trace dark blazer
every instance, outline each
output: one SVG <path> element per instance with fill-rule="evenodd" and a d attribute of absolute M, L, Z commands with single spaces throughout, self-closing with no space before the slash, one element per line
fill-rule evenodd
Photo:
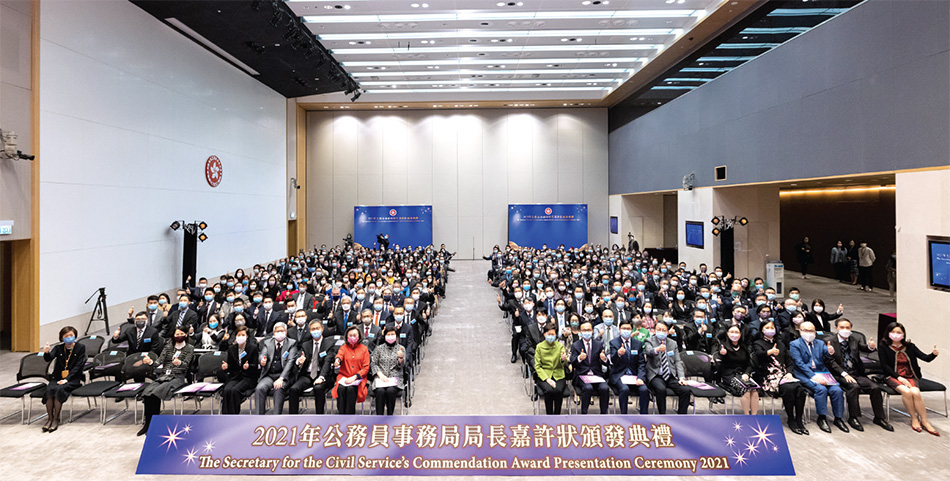
<path fill-rule="evenodd" d="M 228 367 L 227 371 L 219 373 L 219 380 L 226 381 L 248 379 L 254 382 L 258 381 L 260 368 L 259 361 L 259 346 L 255 338 L 249 336 L 246 344 L 245 355 L 239 358 L 239 347 L 236 343 L 232 343 L 227 350 L 227 363 Z M 244 362 L 248 362 L 248 370 L 243 369 Z"/>
<path fill-rule="evenodd" d="M 812 311 L 805 314 L 805 322 L 812 322 L 818 331 L 830 332 L 831 328 L 831 322 L 841 317 L 843 315 L 836 312 L 829 313 L 826 310 L 819 314 Z"/>
<path fill-rule="evenodd" d="M 606 365 L 600 358 L 600 354 L 604 352 L 604 345 L 598 340 L 592 337 L 591 341 L 591 353 L 583 360 L 577 359 L 581 353 L 585 351 L 585 342 L 582 338 L 572 344 L 569 358 L 576 380 L 578 375 L 585 375 L 590 374 L 605 377 L 606 371 Z"/>
<path fill-rule="evenodd" d="M 843 351 L 839 340 L 837 334 L 832 334 L 824 338 L 826 343 L 830 341 L 835 351 L 832 357 L 834 361 L 834 367 L 839 368 L 838 372 L 834 372 L 835 376 L 843 378 L 844 373 L 854 376 L 866 376 L 866 371 L 861 357 L 863 353 L 870 353 L 871 351 L 863 334 L 852 331 L 851 335 L 847 340 L 852 360 L 852 369 L 849 371 L 845 366 Z"/>
<path fill-rule="evenodd" d="M 651 336 L 643 342 L 643 346 L 646 374 L 645 382 L 648 383 L 654 378 L 660 375 L 661 367 L 661 356 L 668 356 L 670 361 L 670 372 L 674 380 L 682 379 L 686 377 L 684 366 L 680 358 L 676 340 L 669 337 L 665 340 L 666 352 L 662 353 L 657 351 L 661 341 L 655 336 Z M 673 353 L 671 357 L 668 353 Z"/>
<path fill-rule="evenodd" d="M 270 319 L 265 322 L 266 312 L 263 308 L 258 309 L 257 326 L 258 335 L 269 335 L 272 331 L 274 325 L 278 322 L 287 322 L 287 312 L 282 310 L 278 311 L 275 306 L 270 315 Z"/>
<path fill-rule="evenodd" d="M 127 355 L 142 352 L 152 352 L 157 354 L 162 352 L 164 341 L 158 330 L 154 327 L 149 326 L 144 329 L 142 340 L 138 341 L 137 330 L 134 326 L 130 329 L 126 329 L 121 332 L 118 338 L 112 337 L 110 342 L 113 346 L 125 342 L 128 344 Z"/>
<path fill-rule="evenodd" d="M 397 333 L 399 343 L 406 349 L 407 357 L 407 363 L 411 358 L 411 356 L 416 345 L 412 326 L 405 317 L 400 327 L 397 327 L 395 321 L 388 323 L 385 327 L 387 328 L 391 327 L 395 329 Z"/>
<path fill-rule="evenodd" d="M 332 326 L 328 323 L 326 327 L 328 328 L 332 328 L 331 335 L 342 335 L 347 327 L 354 324 L 359 323 L 359 313 L 353 309 L 351 303 L 351 308 L 346 315 L 341 308 L 337 308 L 333 313 L 332 318 Z"/>
<path fill-rule="evenodd" d="M 272 337 L 266 338 L 260 343 L 259 354 L 259 359 L 266 359 L 266 364 L 261 368 L 260 375 L 261 379 L 269 374 L 276 357 L 281 357 L 282 367 L 280 378 L 286 381 L 291 380 L 290 375 L 296 356 L 297 347 L 295 341 L 289 337 L 283 341 L 280 353 L 275 353 L 277 340 Z"/>
<path fill-rule="evenodd" d="M 922 378 L 921 370 L 918 363 L 918 359 L 929 363 L 937 357 L 933 354 L 925 354 L 913 343 L 907 342 L 904 344 L 906 353 L 912 368 L 918 379 Z M 888 345 L 881 344 L 878 350 L 882 368 L 884 372 L 887 376 L 897 378 L 896 365 L 896 352 Z"/>
<path fill-rule="evenodd" d="M 68 370 L 67 382 L 71 384 L 78 385 L 83 381 L 83 368 L 87 359 L 85 346 L 76 342 L 73 347 L 71 355 L 67 355 L 65 345 L 61 343 L 51 347 L 49 353 L 44 353 L 43 357 L 45 361 L 54 361 L 53 370 L 51 376 L 51 381 L 57 381 L 64 379 L 61 371 Z M 69 361 L 67 365 L 67 357 Z"/>
<path fill-rule="evenodd" d="M 319 370 L 319 376 L 321 376 L 326 380 L 330 379 L 333 361 L 339 348 L 338 341 L 335 337 L 325 337 L 321 337 L 316 359 L 313 357 L 314 345 L 314 340 L 310 339 L 306 341 L 301 345 L 293 364 L 294 378 L 305 376 L 309 377 L 312 363 L 316 362 Z M 302 353 L 305 356 L 303 364 L 298 365 L 297 361 Z"/>
<path fill-rule="evenodd" d="M 171 312 L 163 318 L 163 330 L 162 337 L 169 339 L 173 337 L 177 324 L 180 313 L 180 309 Z M 187 334 L 189 328 L 193 328 L 197 329 L 198 325 L 198 313 L 189 307 L 185 313 L 182 324 L 182 327 Z"/>
<path fill-rule="evenodd" d="M 635 375 L 637 378 L 646 382 L 646 374 L 643 351 L 641 342 L 631 336 L 628 340 L 628 348 L 623 356 L 618 355 L 623 339 L 619 337 L 612 339 L 609 344 L 609 353 L 608 358 L 611 364 L 609 380 L 611 384 L 617 385 L 621 384 L 621 377 L 625 375 Z"/>

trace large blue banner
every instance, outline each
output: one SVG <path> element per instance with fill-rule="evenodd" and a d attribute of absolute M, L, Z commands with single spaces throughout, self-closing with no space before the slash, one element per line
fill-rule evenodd
<path fill-rule="evenodd" d="M 563 243 L 566 248 L 579 247 L 586 245 L 588 238 L 587 204 L 509 204 L 508 240 L 519 246 L 539 248 L 544 244 L 554 248 Z"/>
<path fill-rule="evenodd" d="M 398 206 L 354 206 L 354 242 L 367 247 L 378 247 L 377 240 L 377 234 L 388 234 L 391 247 L 426 246 L 432 244 L 432 205 L 400 205 Z"/>
<path fill-rule="evenodd" d="M 153 417 L 135 474 L 197 474 L 248 475 L 269 474 L 481 476 L 568 475 L 677 475 L 774 476 L 795 474 L 779 416 L 706 415 L 468 416 L 385 416 L 305 415 L 254 416 L 232 415 L 173 415 Z"/>

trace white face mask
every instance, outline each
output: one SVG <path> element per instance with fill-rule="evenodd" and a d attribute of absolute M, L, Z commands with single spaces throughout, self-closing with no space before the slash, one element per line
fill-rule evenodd
<path fill-rule="evenodd" d="M 348 311 L 351 309 L 351 305 L 349 304 L 342 304 L 341 307 L 343 311 Z"/>
<path fill-rule="evenodd" d="M 815 305 L 813 308 L 813 309 L 815 313 L 819 313 L 823 312 L 824 309 L 823 306 L 819 305 Z"/>
<path fill-rule="evenodd" d="M 810 332 L 802 332 L 801 335 L 802 339 L 809 343 L 814 341 L 816 336 L 816 333 Z"/>
<path fill-rule="evenodd" d="M 278 332 L 274 332 L 274 339 L 279 342 L 280 342 L 286 339 L 286 332 L 282 331 Z"/>
<path fill-rule="evenodd" d="M 235 338 L 236 343 L 239 345 L 244 345 L 247 339 L 247 337 L 245 336 L 239 336 Z"/>
<path fill-rule="evenodd" d="M 853 331 L 846 329 L 842 329 L 844 330 L 838 330 L 838 335 L 843 339 L 848 339 Z"/>

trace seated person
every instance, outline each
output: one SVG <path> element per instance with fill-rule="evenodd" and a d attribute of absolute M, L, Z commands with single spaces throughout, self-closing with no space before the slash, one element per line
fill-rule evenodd
<path fill-rule="evenodd" d="M 758 386 L 752 378 L 755 367 L 755 361 L 750 350 L 751 344 L 742 339 L 743 331 L 739 325 L 731 325 L 726 332 L 727 340 L 720 347 L 718 359 L 723 388 L 736 397 L 740 397 L 743 414 L 756 415 L 759 403 Z"/>
<path fill-rule="evenodd" d="M 620 324 L 620 336 L 612 340 L 609 345 L 610 374 L 609 384 L 617 392 L 621 414 L 627 414 L 628 404 L 628 397 L 631 389 L 635 388 L 639 394 L 640 414 L 649 414 L 649 390 L 645 383 L 646 376 L 645 365 L 643 358 L 641 341 L 633 336 L 633 325 L 631 321 L 627 321 Z M 633 386 L 626 384 L 621 380 L 625 376 L 636 376 L 636 381 Z"/>
<path fill-rule="evenodd" d="M 398 394 L 405 388 L 406 353 L 405 348 L 397 342 L 397 333 L 393 327 L 387 327 L 383 333 L 384 342 L 379 345 L 372 351 L 370 367 L 370 371 L 374 378 L 374 395 L 376 399 L 376 415 L 393 415 Z M 371 321 L 372 317 L 363 318 Z M 390 385 L 394 380 L 396 385 Z"/>
<path fill-rule="evenodd" d="M 544 399 L 546 414 L 551 415 L 560 414 L 563 401 L 563 396 L 566 388 L 565 367 L 568 363 L 568 354 L 563 344 L 557 341 L 557 327 L 552 321 L 544 326 L 543 331 L 544 339 L 533 350 L 535 382 Z"/>
<path fill-rule="evenodd" d="M 60 424 L 60 416 L 63 405 L 73 390 L 81 386 L 83 379 L 83 367 L 87 359 L 85 347 L 77 342 L 77 330 L 71 326 L 66 326 L 59 332 L 59 338 L 62 343 L 52 347 L 47 343 L 43 350 L 43 357 L 46 362 L 53 361 L 53 371 L 42 401 L 47 407 L 47 423 L 42 427 L 42 432 L 53 432 L 57 430 Z"/>
<path fill-rule="evenodd" d="M 826 363 L 832 361 L 827 345 L 823 341 L 816 341 L 816 331 L 813 324 L 806 321 L 801 324 L 799 329 L 801 337 L 791 342 L 789 346 L 789 350 L 795 366 L 793 374 L 814 397 L 816 405 L 816 412 L 818 416 L 817 424 L 821 430 L 830 434 L 831 430 L 826 420 L 827 410 L 827 398 L 831 397 L 834 420 L 834 425 L 844 432 L 849 432 L 849 428 L 843 419 L 844 403 L 843 391 L 839 385 L 823 377 L 820 373 L 830 373 Z"/>
<path fill-rule="evenodd" d="M 644 351 L 646 366 L 646 381 L 656 400 L 658 414 L 666 414 L 666 392 L 668 388 L 679 398 L 678 414 L 687 414 L 691 393 L 686 384 L 686 378 L 685 369 L 679 355 L 677 344 L 674 340 L 668 337 L 668 328 L 666 323 L 658 323 L 655 328 L 655 333 L 644 344 Z"/>
<path fill-rule="evenodd" d="M 221 414 L 239 414 L 246 393 L 250 392 L 256 385 L 259 377 L 258 352 L 258 344 L 255 338 L 249 335 L 247 327 L 243 325 L 235 329 L 234 341 L 226 348 L 227 358 L 223 361 L 219 375 L 219 381 L 224 383 L 221 392 Z"/>
<path fill-rule="evenodd" d="M 188 336 L 184 326 L 174 329 L 172 341 L 165 345 L 157 361 L 153 361 L 151 357 L 145 356 L 141 362 L 147 365 L 155 365 L 158 375 L 154 382 L 147 384 L 141 394 L 143 400 L 145 419 L 144 425 L 138 433 L 139 436 L 146 434 L 151 420 L 154 415 L 160 413 L 162 400 L 170 400 L 178 390 L 187 384 L 186 376 L 189 371 L 194 352 L 194 348 L 187 343 Z"/>
<path fill-rule="evenodd" d="M 850 320 L 839 317 L 836 321 L 836 334 L 825 340 L 831 342 L 833 363 L 829 363 L 833 369 L 835 378 L 844 391 L 847 402 L 849 415 L 848 424 L 857 431 L 863 431 L 863 427 L 859 419 L 862 413 L 859 401 L 859 397 L 862 392 L 868 392 L 874 416 L 873 422 L 888 431 L 894 431 L 886 419 L 886 413 L 883 400 L 883 395 L 880 386 L 870 380 L 866 375 L 861 353 L 868 353 L 877 348 L 873 338 L 867 342 L 862 334 L 856 332 L 852 333 L 852 326 Z M 812 311 L 820 310 L 824 305 L 813 304 Z"/>
<path fill-rule="evenodd" d="M 935 344 L 931 354 L 925 354 L 913 343 L 906 339 L 906 331 L 903 325 L 897 322 L 891 322 L 885 330 L 888 334 L 887 344 L 879 350 L 881 364 L 886 376 L 887 385 L 898 392 L 901 396 L 904 405 L 910 415 L 911 426 L 914 431 L 920 432 L 922 426 L 929 433 L 939 437 L 939 434 L 927 420 L 927 411 L 922 398 L 920 388 L 921 371 L 918 364 L 918 360 L 929 362 L 933 361 L 939 353 Z"/>
<path fill-rule="evenodd" d="M 778 336 L 776 324 L 772 319 L 763 324 L 761 334 L 753 343 L 753 348 L 756 361 L 756 370 L 753 377 L 766 393 L 772 397 L 781 397 L 786 411 L 788 426 L 793 433 L 801 435 L 809 434 L 802 421 L 804 406 L 808 393 L 801 384 L 792 374 L 794 366 L 786 345 Z"/>
<path fill-rule="evenodd" d="M 353 324 L 345 330 L 345 344 L 340 346 L 334 359 L 334 370 L 337 371 L 336 382 L 332 392 L 334 398 L 338 400 L 338 408 L 339 414 L 355 414 L 355 405 L 364 401 L 368 392 L 367 378 L 370 366 L 370 357 L 368 349 L 361 342 L 361 335 L 360 328 Z"/>
<path fill-rule="evenodd" d="M 259 352 L 260 376 L 255 391 L 258 414 L 266 414 L 266 398 L 273 391 L 274 403 L 274 414 L 281 414 L 286 391 L 294 381 L 291 376 L 294 361 L 296 357 L 297 346 L 294 340 L 287 338 L 287 325 L 282 322 L 277 322 L 273 327 L 273 337 L 266 338 L 260 344 Z"/>
<path fill-rule="evenodd" d="M 308 388 L 313 388 L 311 394 L 315 402 L 315 412 L 320 415 L 325 413 L 326 392 L 334 358 L 337 351 L 336 341 L 333 337 L 325 336 L 322 321 L 314 320 L 309 323 L 308 339 L 303 342 L 298 350 L 299 355 L 295 362 L 296 379 L 289 389 L 289 414 L 298 414 L 300 398 Z"/>
<path fill-rule="evenodd" d="M 600 340 L 593 338 L 593 328 L 589 322 L 584 322 L 580 327 L 580 339 L 571 346 L 570 361 L 574 375 L 573 383 L 581 398 L 581 414 L 587 414 L 592 394 L 596 392 L 600 400 L 600 406 L 601 414 L 607 414 L 609 409 L 609 388 L 607 382 L 586 383 L 580 376 L 592 376 L 605 377 L 607 369 L 607 358 L 604 347 Z"/>

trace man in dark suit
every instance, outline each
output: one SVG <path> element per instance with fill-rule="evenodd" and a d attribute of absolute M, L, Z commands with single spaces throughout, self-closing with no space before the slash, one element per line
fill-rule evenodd
<path fill-rule="evenodd" d="M 602 343 L 598 340 L 593 338 L 593 330 L 590 322 L 584 322 L 580 327 L 580 339 L 571 346 L 570 360 L 574 374 L 573 381 L 574 386 L 579 392 L 581 400 L 581 414 L 587 414 L 592 394 L 596 393 L 600 399 L 600 406 L 601 414 L 607 414 L 609 407 L 609 388 L 607 382 L 586 382 L 580 376 L 595 376 L 603 378 L 606 374 L 608 360 Z"/>
<path fill-rule="evenodd" d="M 520 308 L 517 312 L 516 320 L 522 328 L 521 333 L 521 352 L 522 358 L 526 360 L 529 366 L 534 366 L 534 360 L 535 348 L 544 338 L 544 323 L 538 321 L 534 308 L 534 302 L 530 300 L 525 300 Z"/>
<path fill-rule="evenodd" d="M 643 349 L 645 357 L 646 382 L 656 399 L 657 410 L 659 414 L 666 414 L 666 393 L 667 389 L 671 390 L 679 399 L 677 414 L 687 414 L 691 392 L 686 384 L 685 368 L 680 358 L 676 342 L 668 337 L 668 326 L 663 323 L 657 323 L 655 327 L 655 334 L 645 340 Z"/>
<path fill-rule="evenodd" d="M 189 307 L 190 300 L 187 294 L 182 294 L 179 298 L 178 309 L 168 314 L 164 319 L 163 334 L 162 338 L 169 339 L 173 336 L 175 329 L 182 328 L 190 335 L 194 333 L 194 331 L 197 326 L 198 314 Z"/>
<path fill-rule="evenodd" d="M 411 356 L 416 346 L 411 325 L 406 319 L 405 310 L 401 305 L 394 309 L 392 322 L 386 325 L 386 328 L 391 327 L 396 330 L 398 337 L 398 342 L 405 348 L 408 358 L 405 360 L 411 364 Z"/>
<path fill-rule="evenodd" d="M 321 320 L 313 320 L 309 326 L 309 339 L 303 342 L 297 352 L 299 353 L 294 365 L 296 379 L 289 389 L 289 414 L 298 414 L 300 397 L 308 388 L 313 387 L 312 393 L 315 403 L 315 410 L 317 414 L 325 414 L 326 390 L 333 386 L 334 380 L 330 377 L 332 366 L 338 347 L 335 339 L 329 336 L 323 337 L 324 328 Z"/>
<path fill-rule="evenodd" d="M 817 424 L 821 430 L 830 434 L 831 430 L 826 419 L 828 403 L 826 399 L 831 398 L 834 417 L 834 425 L 844 432 L 849 432 L 849 428 L 843 419 L 844 403 L 843 391 L 840 386 L 821 377 L 818 373 L 830 372 L 826 363 L 834 362 L 827 346 L 826 342 L 816 339 L 815 325 L 808 321 L 801 323 L 800 330 L 801 337 L 789 343 L 789 352 L 794 363 L 793 374 L 813 395 L 816 404 Z"/>
<path fill-rule="evenodd" d="M 328 323 L 326 327 L 330 331 L 329 335 L 343 334 L 348 326 L 359 323 L 359 319 L 358 314 L 352 310 L 352 300 L 347 296 L 343 296 L 339 302 L 339 306 L 332 315 L 332 322 Z"/>
<path fill-rule="evenodd" d="M 372 321 L 375 326 L 382 328 L 392 320 L 392 310 L 388 309 L 381 296 L 374 299 L 372 307 Z"/>
<path fill-rule="evenodd" d="M 307 312 L 302 310 L 296 310 L 293 315 L 293 323 L 288 324 L 287 337 L 294 340 L 298 346 L 310 338 L 308 322 L 309 322 Z"/>
<path fill-rule="evenodd" d="M 204 296 L 197 307 L 198 319 L 199 319 L 198 324 L 202 324 L 207 323 L 211 315 L 217 314 L 223 304 L 214 300 L 214 292 L 212 288 L 206 288 L 204 294 Z"/>
<path fill-rule="evenodd" d="M 286 323 L 287 319 L 285 311 L 276 311 L 274 308 L 274 300 L 270 297 L 265 297 L 263 301 L 262 306 L 258 311 L 257 325 L 258 329 L 257 335 L 261 336 L 265 336 L 270 334 L 277 323 Z"/>
<path fill-rule="evenodd" d="M 373 309 L 364 309 L 360 314 L 361 322 L 360 326 L 361 338 L 361 343 L 366 345 L 371 355 L 376 345 L 380 342 L 380 340 L 382 329 L 373 323 Z"/>
<path fill-rule="evenodd" d="M 274 394 L 274 414 L 281 414 L 283 409 L 283 403 L 286 392 L 292 381 L 290 376 L 296 356 L 297 348 L 295 340 L 287 338 L 287 325 L 281 321 L 273 325 L 273 337 L 264 339 L 260 344 L 260 357 L 259 361 L 261 368 L 260 378 L 256 387 L 255 392 L 258 414 L 266 414 L 266 398 L 272 390 Z"/>
<path fill-rule="evenodd" d="M 877 349 L 872 337 L 867 343 L 863 334 L 856 332 L 852 332 L 852 325 L 849 319 L 843 318 L 838 318 L 836 324 L 837 333 L 829 336 L 824 340 L 830 343 L 830 351 L 833 361 L 829 364 L 836 379 L 844 391 L 847 402 L 849 417 L 848 424 L 857 431 L 863 431 L 863 427 L 860 422 L 861 410 L 859 399 L 860 393 L 865 392 L 869 393 L 874 416 L 873 422 L 888 431 L 893 431 L 893 427 L 887 422 L 881 387 L 867 378 L 861 355 Z"/>
<path fill-rule="evenodd" d="M 295 302 L 296 307 L 301 310 L 308 310 L 313 304 L 313 295 L 306 291 L 308 283 L 306 279 L 302 279 L 298 284 L 298 292 L 292 296 Z"/>
<path fill-rule="evenodd" d="M 129 329 L 116 329 L 111 340 L 112 345 L 117 345 L 124 342 L 128 344 L 127 355 L 143 352 L 161 353 L 164 343 L 164 341 L 157 328 L 148 324 L 148 313 L 144 311 L 135 314 L 133 328 Z"/>
<path fill-rule="evenodd" d="M 649 414 L 649 388 L 645 385 L 646 371 L 641 342 L 632 336 L 633 328 L 633 322 L 629 320 L 620 324 L 620 336 L 610 341 L 608 358 L 610 362 L 610 375 L 609 384 L 614 388 L 618 395 L 621 414 L 627 414 L 627 401 L 631 389 L 637 389 L 639 396 L 640 414 Z M 632 386 L 623 382 L 623 376 L 636 376 L 636 382 Z"/>

